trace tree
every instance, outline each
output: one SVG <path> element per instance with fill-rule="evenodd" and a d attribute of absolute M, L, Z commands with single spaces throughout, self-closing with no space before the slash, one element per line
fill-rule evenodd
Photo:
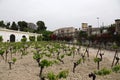
<path fill-rule="evenodd" d="M 64 64 L 64 61 L 62 60 L 64 57 L 64 55 L 59 56 L 59 54 L 58 52 L 57 60 L 63 63 L 61 64 Z"/>
<path fill-rule="evenodd" d="M 18 29 L 17 25 L 14 21 L 11 26 L 11 29 L 14 30 L 18 30 Z"/>
<path fill-rule="evenodd" d="M 91 42 L 93 43 L 96 39 L 97 35 L 92 35 L 88 37 Z"/>
<path fill-rule="evenodd" d="M 4 20 L 0 21 L 0 27 L 3 27 L 1 28 L 5 27 L 4 21 L 2 21 Z"/>
<path fill-rule="evenodd" d="M 96 78 L 96 74 L 92 73 L 90 73 L 89 76 L 90 79 L 92 76 L 93 79 L 91 80 L 95 80 Z"/>
<path fill-rule="evenodd" d="M 40 61 L 43 56 L 43 55 L 38 53 L 34 53 L 33 59 L 35 59 L 37 61 L 38 65 L 39 67 L 40 65 Z"/>
<path fill-rule="evenodd" d="M 23 21 L 19 21 L 18 24 L 19 28 L 20 26 L 20 31 L 24 31 L 27 32 L 28 31 L 27 27 L 28 29 L 27 24 L 27 22 Z"/>
<path fill-rule="evenodd" d="M 75 73 L 75 69 L 80 63 L 81 65 L 81 60 L 83 59 L 80 59 L 75 62 L 74 63 L 73 69 L 73 73 Z"/>
<path fill-rule="evenodd" d="M 6 29 L 9 29 L 10 25 L 10 22 L 8 22 L 6 26 Z"/>
<path fill-rule="evenodd" d="M 108 28 L 108 30 L 107 28 L 108 33 L 113 35 L 114 34 L 116 25 L 115 24 L 111 24 Z"/>
<path fill-rule="evenodd" d="M 51 40 L 51 34 L 54 32 L 48 31 L 42 31 L 43 39 L 43 40 L 47 41 Z"/>
<path fill-rule="evenodd" d="M 4 41 L 3 40 L 2 36 L 0 36 L 0 42 Z"/>
<path fill-rule="evenodd" d="M 116 25 L 117 24 L 111 24 L 108 28 L 108 34 L 111 35 L 111 40 L 117 43 L 118 46 L 120 46 L 120 34 L 119 34 L 115 31 Z"/>
<path fill-rule="evenodd" d="M 3 57 L 4 51 L 2 50 L 0 50 L 0 54 L 3 59 L 4 59 L 4 55 Z"/>
<path fill-rule="evenodd" d="M 85 39 L 87 39 L 87 35 L 88 37 L 87 32 L 83 31 L 80 31 L 78 37 L 79 35 L 78 40 L 81 41 Z"/>
<path fill-rule="evenodd" d="M 42 41 L 43 37 L 44 36 L 39 35 L 38 37 L 37 35 L 37 41 Z"/>
<path fill-rule="evenodd" d="M 0 22 L 0 27 L 9 29 L 10 23 L 11 22 L 7 22 L 7 24 L 5 24 L 3 20 L 1 21 Z"/>
<path fill-rule="evenodd" d="M 58 37 L 54 34 L 51 34 L 50 36 L 52 40 L 56 40 L 57 38 Z"/>
<path fill-rule="evenodd" d="M 101 58 L 96 58 L 98 57 L 94 58 L 94 62 L 97 63 L 97 68 L 99 71 L 99 69 Z"/>
<path fill-rule="evenodd" d="M 29 28 L 27 28 L 29 32 L 35 33 L 37 29 L 37 26 L 33 23 L 28 23 L 27 26 Z"/>
<path fill-rule="evenodd" d="M 41 61 L 39 65 L 40 65 L 40 74 L 39 75 L 41 79 L 42 77 L 42 73 L 44 68 L 47 67 L 52 66 L 53 62 L 51 61 L 49 61 L 45 59 Z"/>
<path fill-rule="evenodd" d="M 40 31 L 43 31 L 47 29 L 47 28 L 44 23 L 43 21 L 37 21 L 37 23 L 36 23 L 38 27 L 37 30 L 38 34 Z"/>

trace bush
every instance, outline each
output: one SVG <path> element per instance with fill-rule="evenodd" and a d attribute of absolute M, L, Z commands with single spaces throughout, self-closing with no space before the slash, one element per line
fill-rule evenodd
<path fill-rule="evenodd" d="M 17 59 L 16 58 L 12 58 L 13 63 L 15 63 Z"/>
<path fill-rule="evenodd" d="M 31 41 L 35 41 L 35 36 L 29 36 L 29 40 Z"/>
<path fill-rule="evenodd" d="M 43 37 L 41 36 L 37 36 L 37 41 L 42 41 Z"/>
<path fill-rule="evenodd" d="M 25 37 L 21 39 L 21 42 L 26 42 L 27 41 L 27 37 L 26 39 Z"/>
<path fill-rule="evenodd" d="M 3 40 L 2 36 L 0 36 L 0 42 L 4 41 Z"/>
<path fill-rule="evenodd" d="M 57 80 L 63 78 L 67 78 L 68 74 L 68 70 L 65 70 L 60 72 L 58 73 L 60 74 L 56 75 L 52 72 L 51 72 L 47 74 L 47 78 L 50 80 Z"/>
<path fill-rule="evenodd" d="M 112 70 L 112 71 L 118 73 L 116 72 L 120 72 L 120 65 L 117 65 L 113 67 Z"/>
<path fill-rule="evenodd" d="M 75 63 L 80 64 L 82 60 L 82 59 L 80 59 Z"/>
<path fill-rule="evenodd" d="M 40 64 L 41 67 L 45 67 L 52 66 L 53 62 L 51 61 L 49 61 L 45 59 L 41 61 Z"/>
<path fill-rule="evenodd" d="M 104 75 L 102 76 L 107 75 L 111 73 L 111 70 L 104 68 L 98 71 L 93 72 L 97 75 Z"/>
<path fill-rule="evenodd" d="M 112 48 L 113 46 L 113 49 L 118 49 L 119 47 L 118 48 L 117 44 L 113 44 Z"/>
<path fill-rule="evenodd" d="M 72 55 L 72 53 L 68 53 L 65 55 L 70 56 Z"/>
<path fill-rule="evenodd" d="M 4 52 L 3 50 L 0 50 L 0 55 L 3 56 Z"/>
<path fill-rule="evenodd" d="M 56 75 L 52 72 L 51 72 L 47 74 L 47 78 L 50 80 L 58 80 Z"/>
<path fill-rule="evenodd" d="M 56 64 L 60 63 L 56 60 L 53 60 L 54 65 L 55 64 Z"/>
<path fill-rule="evenodd" d="M 64 55 L 59 56 L 62 58 L 60 59 L 64 58 Z"/>
<path fill-rule="evenodd" d="M 100 62 L 102 60 L 99 58 L 94 58 L 94 62 L 97 63 L 95 62 Z"/>
<path fill-rule="evenodd" d="M 60 72 L 59 71 L 58 78 L 66 78 L 67 77 L 69 72 L 67 71 L 69 70 L 65 70 Z"/>
<path fill-rule="evenodd" d="M 51 54 L 44 54 L 48 57 L 51 57 Z"/>
<path fill-rule="evenodd" d="M 38 53 L 34 53 L 33 59 L 39 59 L 40 57 L 40 60 L 43 56 L 43 55 Z"/>

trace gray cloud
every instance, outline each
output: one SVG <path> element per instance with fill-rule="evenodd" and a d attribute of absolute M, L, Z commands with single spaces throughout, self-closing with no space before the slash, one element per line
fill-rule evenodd
<path fill-rule="evenodd" d="M 114 23 L 114 19 L 119 18 L 120 18 L 120 1 L 118 0 L 0 0 L 0 20 L 11 21 L 15 21 L 24 20 L 29 22 L 33 22 L 36 23 L 36 21 L 41 20 L 43 20 L 46 24 L 49 30 L 53 30 L 62 27 L 71 26 L 79 28 L 80 27 L 82 22 L 87 22 L 95 27 L 97 26 L 97 22 L 96 18 L 99 17 L 100 17 L 100 23 L 101 25 L 103 21 L 105 24 L 106 25 L 113 23 Z"/>

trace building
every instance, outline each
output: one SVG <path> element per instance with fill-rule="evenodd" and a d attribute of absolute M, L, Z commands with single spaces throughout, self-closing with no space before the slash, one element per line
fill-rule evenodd
<path fill-rule="evenodd" d="M 91 35 L 99 35 L 100 33 L 100 28 L 92 28 Z"/>
<path fill-rule="evenodd" d="M 92 32 L 92 26 L 90 24 L 87 29 L 87 32 L 88 36 L 91 36 Z"/>
<path fill-rule="evenodd" d="M 95 35 L 96 33 L 96 35 L 100 34 L 100 28 L 96 28 L 98 27 L 94 28 L 93 29 L 92 25 L 88 25 L 88 23 L 82 23 L 82 31 L 84 31 L 89 35 L 87 36 Z"/>
<path fill-rule="evenodd" d="M 28 23 L 28 25 L 27 26 L 32 29 L 37 30 L 37 26 L 33 23 Z"/>
<path fill-rule="evenodd" d="M 62 38 L 67 37 L 71 38 L 71 41 L 72 39 L 75 43 L 76 42 L 77 34 L 78 34 L 78 30 L 76 28 L 72 27 L 65 27 L 63 28 L 58 29 L 54 31 L 53 30 L 53 34 L 57 36 L 57 38 Z"/>
<path fill-rule="evenodd" d="M 88 23 L 82 23 L 82 29 L 83 31 L 87 31 L 88 27 Z"/>
<path fill-rule="evenodd" d="M 53 30 L 53 34 L 55 34 L 55 35 L 60 37 L 69 36 L 73 36 L 71 37 L 75 36 L 75 31 L 76 33 L 77 29 L 73 27 L 66 27 L 58 29 L 54 31 Z"/>
<path fill-rule="evenodd" d="M 120 19 L 116 19 L 115 22 L 116 26 L 115 31 L 116 32 L 119 34 L 120 34 Z"/>
<path fill-rule="evenodd" d="M 27 32 L 25 32 L 17 31 L 5 29 L 4 28 L 0 28 L 0 36 L 2 36 L 3 40 L 3 42 L 7 42 L 8 41 L 13 42 L 17 42 L 21 41 L 22 38 L 25 37 L 27 38 L 27 41 L 29 41 L 29 36 L 35 36 L 37 40 L 37 36 L 42 34 L 31 33 Z"/>

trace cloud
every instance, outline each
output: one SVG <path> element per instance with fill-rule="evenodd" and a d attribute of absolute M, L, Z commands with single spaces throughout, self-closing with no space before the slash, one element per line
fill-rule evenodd
<path fill-rule="evenodd" d="M 81 27 L 81 23 L 84 22 L 88 22 L 90 25 L 97 26 L 97 24 L 96 17 L 100 17 L 100 21 L 101 23 L 103 22 L 107 25 L 113 23 L 115 18 L 120 18 L 119 13 L 120 15 L 120 0 L 0 0 L 0 19 L 1 19 L 9 21 L 14 21 L 25 20 L 29 22 L 33 22 L 35 23 L 39 20 L 43 20 L 46 24 L 47 27 L 48 25 L 48 29 L 52 29 L 52 30 L 60 27 L 71 26 L 77 27 Z"/>

